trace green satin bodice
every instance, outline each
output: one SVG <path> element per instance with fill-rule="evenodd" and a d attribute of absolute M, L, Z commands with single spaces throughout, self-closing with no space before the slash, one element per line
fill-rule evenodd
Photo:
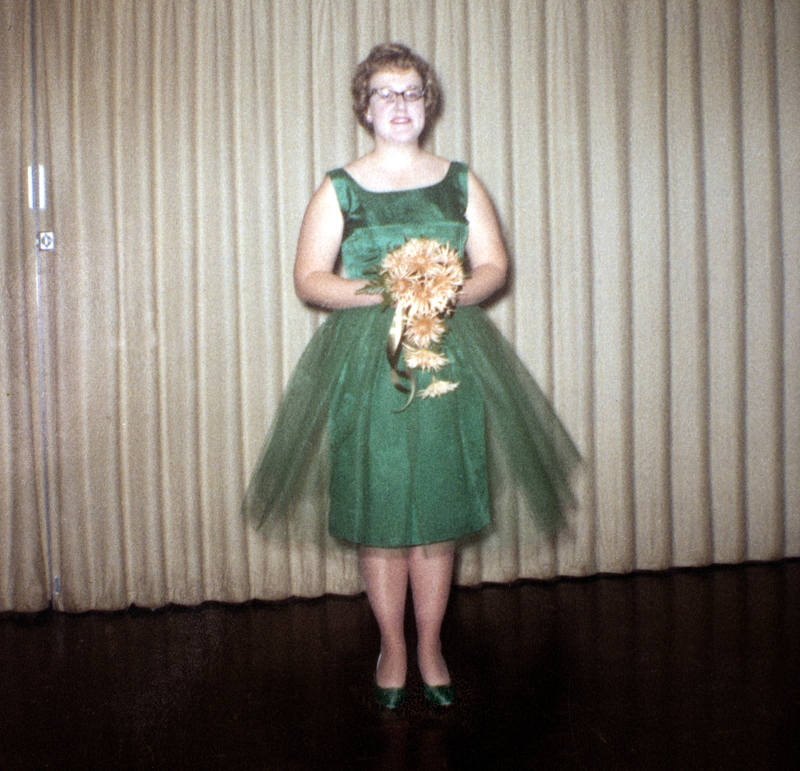
<path fill-rule="evenodd" d="M 412 238 L 429 238 L 448 245 L 463 257 L 468 228 L 465 215 L 468 198 L 468 167 L 464 163 L 452 162 L 444 178 L 436 184 L 422 188 L 392 192 L 373 192 L 361 187 L 343 168 L 329 172 L 345 222 L 341 252 L 344 269 L 348 278 L 363 278 L 366 272 L 377 267 L 386 254 Z"/>

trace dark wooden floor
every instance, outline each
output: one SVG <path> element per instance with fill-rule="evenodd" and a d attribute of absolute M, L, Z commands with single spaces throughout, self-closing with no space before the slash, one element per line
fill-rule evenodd
<path fill-rule="evenodd" d="M 794 769 L 800 754 L 800 561 L 774 564 L 455 590 L 446 621 L 445 648 L 459 695 L 456 707 L 436 712 L 422 700 L 418 674 L 410 681 L 411 699 L 397 714 L 383 714 L 371 701 L 371 681 L 379 641 L 364 597 L 235 606 L 214 605 L 109 614 L 0 616 L 0 765 L 1 769 L 76 768 L 354 769 Z"/>

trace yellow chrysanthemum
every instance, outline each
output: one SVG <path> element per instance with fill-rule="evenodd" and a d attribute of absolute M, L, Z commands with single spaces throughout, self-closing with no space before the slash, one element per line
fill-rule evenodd
<path fill-rule="evenodd" d="M 424 282 L 416 283 L 412 292 L 405 296 L 405 305 L 409 318 L 428 316 L 435 316 L 447 309 L 447 302 L 445 297 L 436 293 Z"/>
<path fill-rule="evenodd" d="M 414 317 L 409 320 L 406 332 L 406 338 L 411 345 L 421 348 L 424 348 L 431 344 L 435 344 L 439 342 L 446 331 L 446 327 L 442 319 L 437 316 L 422 316 L 420 317 Z"/>
<path fill-rule="evenodd" d="M 421 398 L 434 398 L 453 391 L 461 384 L 458 382 L 443 381 L 434 379 L 423 391 L 418 394 Z"/>
<path fill-rule="evenodd" d="M 410 368 L 423 371 L 437 371 L 443 367 L 450 363 L 446 356 L 440 353 L 424 348 L 415 348 L 404 345 L 404 354 L 406 363 Z"/>
<path fill-rule="evenodd" d="M 436 270 L 428 277 L 427 282 L 433 291 L 447 295 L 449 301 L 454 300 L 457 293 L 463 285 L 463 270 L 460 265 L 458 267 L 454 266 L 448 266 L 440 270 Z"/>
<path fill-rule="evenodd" d="M 395 305 L 399 307 L 407 307 L 417 291 L 418 283 L 414 279 L 407 276 L 387 276 L 386 285 L 389 292 Z"/>
<path fill-rule="evenodd" d="M 438 242 L 427 239 L 411 239 L 401 249 L 408 264 L 411 272 L 421 275 L 428 273 L 435 262 L 441 259 L 440 255 L 442 247 Z"/>
<path fill-rule="evenodd" d="M 388 255 L 381 264 L 386 287 L 396 306 L 403 306 L 411 316 L 444 314 L 451 308 L 464 281 L 463 267 L 457 253 L 448 247 L 428 239 L 412 239 Z"/>
<path fill-rule="evenodd" d="M 411 266 L 405 255 L 401 252 L 396 251 L 389 254 L 383 261 L 381 266 L 388 279 L 394 281 L 407 278 L 411 275 Z"/>

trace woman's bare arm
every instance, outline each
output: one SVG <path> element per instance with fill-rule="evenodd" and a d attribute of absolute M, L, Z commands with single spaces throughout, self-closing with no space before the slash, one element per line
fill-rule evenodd
<path fill-rule="evenodd" d="M 468 201 L 466 216 L 469 223 L 469 231 L 466 248 L 470 274 L 459 297 L 458 304 L 461 306 L 477 304 L 487 299 L 501 289 L 505 283 L 508 267 L 508 261 L 497 217 L 490 198 L 476 176 L 470 170 L 468 185 Z"/>
<path fill-rule="evenodd" d="M 295 291 L 301 300 L 312 305 L 329 309 L 338 309 L 376 305 L 381 301 L 380 295 L 356 294 L 357 290 L 366 285 L 367 281 L 344 278 L 333 273 L 342 241 L 343 219 L 331 180 L 327 176 L 307 206 L 301 227 L 294 266 L 294 279 Z"/>

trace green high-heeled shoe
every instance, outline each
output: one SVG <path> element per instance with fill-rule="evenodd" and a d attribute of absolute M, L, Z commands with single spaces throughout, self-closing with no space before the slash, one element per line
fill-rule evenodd
<path fill-rule="evenodd" d="M 374 690 L 375 699 L 380 706 L 390 710 L 400 707 L 406 700 L 407 692 L 405 686 L 397 688 L 385 688 L 375 685 Z"/>
<path fill-rule="evenodd" d="M 452 684 L 433 686 L 428 685 L 423 683 L 424 689 L 424 695 L 428 702 L 437 706 L 446 707 L 452 705 L 455 699 L 455 690 Z"/>

